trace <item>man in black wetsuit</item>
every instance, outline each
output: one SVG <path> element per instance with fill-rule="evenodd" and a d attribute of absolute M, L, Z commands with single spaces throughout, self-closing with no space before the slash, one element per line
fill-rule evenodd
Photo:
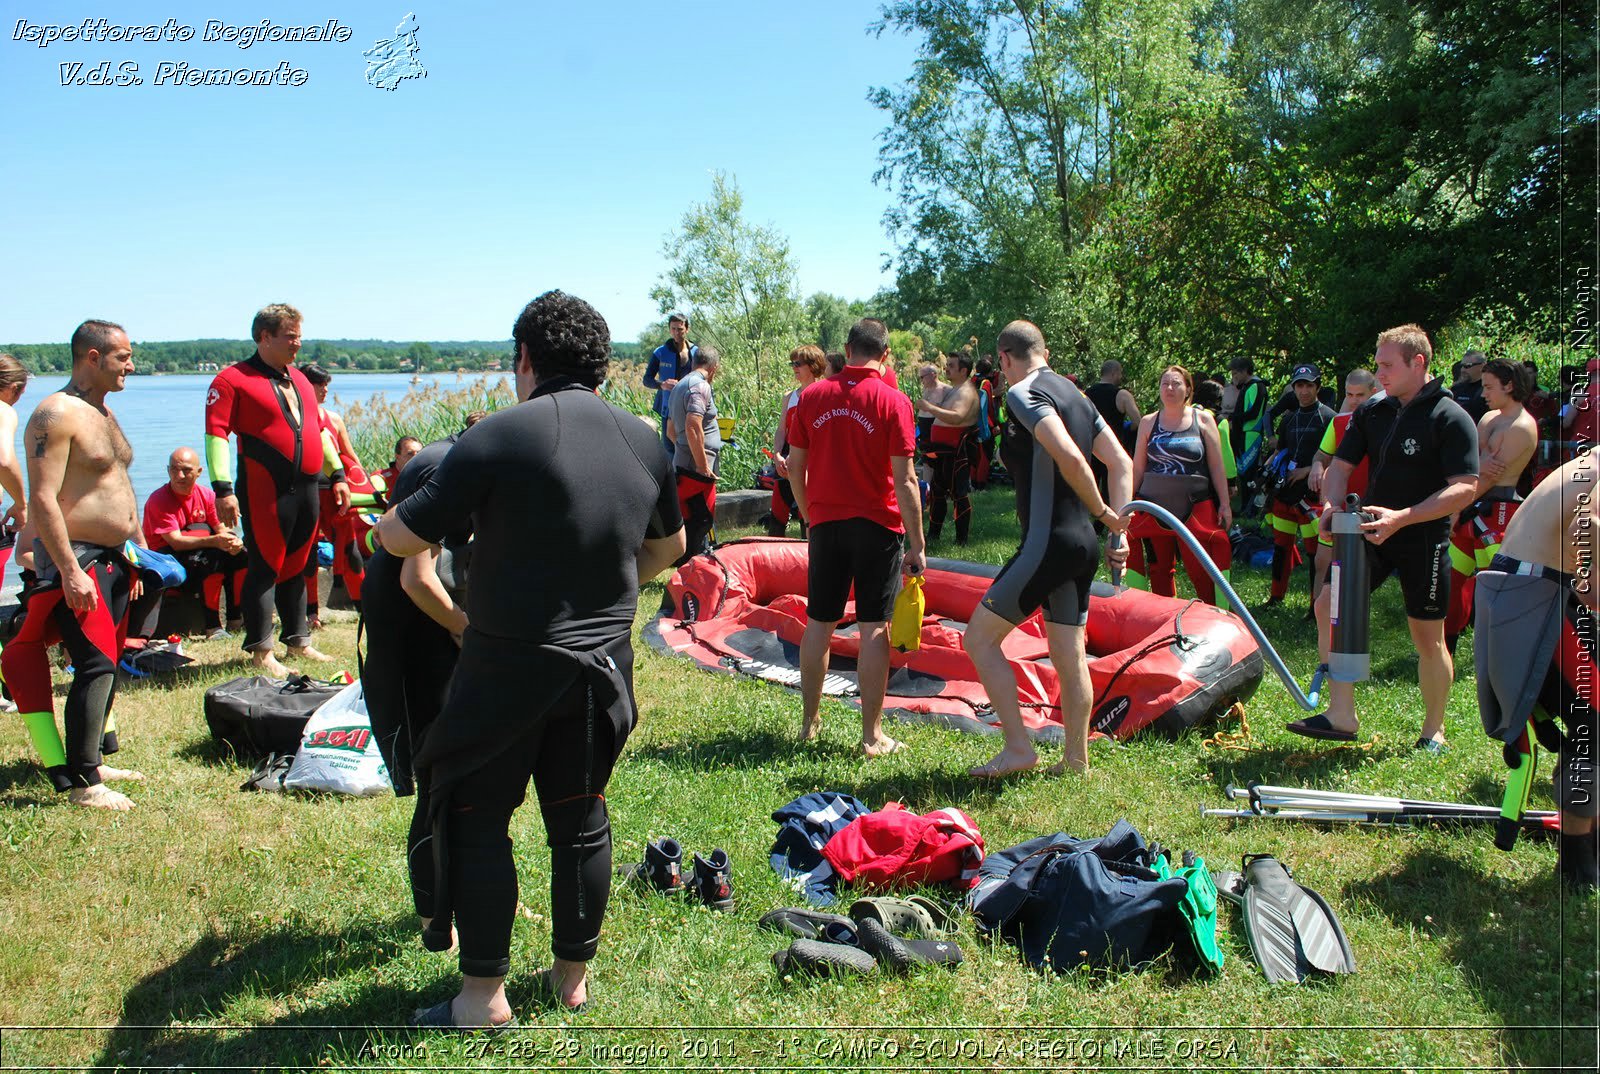
<path fill-rule="evenodd" d="M 999 334 L 997 349 L 1009 389 L 1001 452 L 1007 470 L 1014 475 L 1022 542 L 970 617 L 963 641 L 1000 721 L 1005 745 L 993 759 L 969 774 L 993 779 L 1033 768 L 1038 759 L 1021 716 L 1015 678 L 1001 645 L 1006 636 L 1042 606 L 1050 657 L 1060 678 L 1060 705 L 1065 731 L 1064 758 L 1052 771 L 1088 771 L 1087 738 L 1092 695 L 1085 646 L 1089 591 L 1099 560 L 1094 524 L 1098 522 L 1114 532 L 1106 547 L 1107 560 L 1118 570 L 1127 559 L 1126 522 L 1118 513 L 1131 498 L 1132 461 L 1088 399 L 1064 377 L 1048 368 L 1049 353 L 1038 327 L 1026 321 L 1014 321 Z M 1100 496 L 1087 458 L 1094 456 L 1108 467 L 1111 504 Z"/>
<path fill-rule="evenodd" d="M 1466 412 L 1475 424 L 1487 414 L 1489 408 L 1484 393 L 1483 374 L 1487 361 L 1485 353 L 1479 350 L 1469 350 L 1463 356 L 1460 367 L 1461 379 L 1450 388 L 1450 395 Z"/>
<path fill-rule="evenodd" d="M 1309 570 L 1314 570 L 1318 531 L 1317 512 L 1318 502 L 1309 485 L 1310 471 L 1327 426 L 1334 419 L 1333 411 L 1319 400 L 1320 374 L 1315 366 L 1303 363 L 1295 368 L 1290 379 L 1296 405 L 1282 415 L 1277 427 L 1277 443 L 1280 453 L 1283 478 L 1271 497 L 1267 517 L 1275 539 L 1269 605 L 1281 603 L 1286 596 L 1297 559 L 1303 558 Z M 1309 589 L 1314 597 L 1316 586 L 1313 578 Z"/>
<path fill-rule="evenodd" d="M 372 728 L 397 796 L 417 795 L 405 855 L 416 909 L 426 929 L 434 915 L 434 862 L 430 841 L 430 800 L 427 774 L 414 771 L 414 750 L 442 708 L 467 624 L 465 586 L 471 527 L 469 516 L 423 553 L 403 559 L 379 548 L 367 561 L 362 610 L 368 652 L 362 668 L 362 690 Z M 388 493 L 396 505 L 426 484 L 461 434 L 455 434 L 416 451 Z"/>
<path fill-rule="evenodd" d="M 474 527 L 472 575 L 460 658 L 442 710 L 415 756 L 416 770 L 428 773 L 435 889 L 425 943 L 435 951 L 449 948 L 452 918 L 459 934 L 463 987 L 456 997 L 414 1015 L 418 1024 L 443 1027 L 504 1025 L 512 1015 L 503 990 L 518 892 L 508 826 L 532 776 L 550 845 L 554 965 L 538 977 L 540 991 L 569 1009 L 586 1002 L 586 965 L 596 952 L 611 880 L 611 839 L 603 791 L 634 720 L 631 635 L 640 579 L 656 576 L 683 552 L 684 540 L 671 467 L 651 427 L 596 395 L 609 367 L 610 335 L 604 319 L 587 303 L 554 290 L 530 302 L 515 322 L 517 385 L 526 402 L 491 415 L 462 435 L 427 483 L 384 516 L 377 529 L 382 546 L 401 557 L 420 554 L 472 516 Z"/>
<path fill-rule="evenodd" d="M 1427 376 L 1433 348 L 1424 329 L 1409 323 L 1378 335 L 1375 369 L 1386 396 L 1370 400 L 1355 411 L 1322 482 L 1321 524 L 1330 524 L 1334 511 L 1343 509 L 1349 477 L 1363 458 L 1371 461 L 1364 507 L 1375 519 L 1360 526 L 1366 534 L 1371 585 L 1375 588 L 1392 574 L 1399 576 L 1410 635 L 1418 655 L 1418 676 L 1425 712 L 1417 749 L 1443 752 L 1445 711 L 1455 666 L 1444 640 L 1450 585 L 1449 537 L 1452 516 L 1473 503 L 1479 466 L 1476 426 L 1444 389 L 1440 379 Z M 1305 737 L 1350 742 L 1358 736 L 1353 682 L 1331 679 L 1327 712 L 1293 722 L 1287 729 Z M 1327 662 L 1331 644 L 1330 612 L 1333 586 L 1324 583 L 1315 603 L 1321 657 Z"/>

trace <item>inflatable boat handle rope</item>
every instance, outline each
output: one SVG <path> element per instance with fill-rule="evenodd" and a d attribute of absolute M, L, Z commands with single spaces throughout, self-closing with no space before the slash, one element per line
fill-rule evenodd
<path fill-rule="evenodd" d="M 1308 691 L 1303 692 L 1279 655 L 1220 569 L 1207 553 L 1204 547 L 1182 522 L 1166 509 L 1149 501 L 1133 500 L 1124 509 L 1123 514 L 1137 511 L 1151 515 L 1177 536 L 1196 556 L 1214 582 L 1219 586 L 1231 603 L 1230 611 L 1239 617 L 1262 650 L 1271 666 L 1295 701 L 1305 710 L 1315 712 L 1319 707 L 1320 691 L 1327 672 L 1326 665 L 1319 666 L 1314 675 Z M 1115 572 L 1113 581 L 1120 586 L 1120 572 Z"/>

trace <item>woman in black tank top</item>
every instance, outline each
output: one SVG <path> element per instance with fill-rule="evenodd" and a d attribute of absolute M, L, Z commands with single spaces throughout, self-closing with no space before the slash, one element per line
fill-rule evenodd
<path fill-rule="evenodd" d="M 1160 380 L 1161 409 L 1141 420 L 1134 454 L 1133 480 L 1136 497 L 1167 507 L 1184 522 L 1224 573 L 1231 568 L 1231 545 L 1227 534 L 1232 521 L 1219 435 L 1213 417 L 1202 408 L 1191 406 L 1193 379 L 1187 370 L 1174 364 L 1163 371 Z M 1197 595 L 1208 603 L 1216 604 L 1215 584 L 1192 552 L 1152 515 L 1136 515 L 1129 529 L 1130 547 L 1129 574 L 1134 585 L 1145 579 L 1151 592 L 1174 597 L 1177 555 L 1179 551 Z M 1144 579 L 1139 568 L 1149 561 L 1148 578 Z"/>

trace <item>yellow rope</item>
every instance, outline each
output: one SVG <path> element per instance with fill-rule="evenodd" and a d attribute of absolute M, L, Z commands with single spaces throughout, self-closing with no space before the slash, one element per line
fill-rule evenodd
<path fill-rule="evenodd" d="M 1248 752 L 1258 748 L 1253 741 L 1244 704 L 1236 702 L 1222 718 L 1222 722 L 1236 717 L 1239 722 L 1239 730 L 1235 732 L 1220 730 L 1202 741 L 1202 747 L 1244 752 Z M 1293 754 L 1283 758 L 1283 763 L 1291 767 L 1298 767 L 1314 759 L 1326 757 L 1326 749 L 1302 754 Z M 1381 734 L 1374 734 L 1369 741 L 1356 743 L 1341 743 L 1333 748 L 1353 748 L 1369 752 L 1377 746 L 1382 738 Z"/>

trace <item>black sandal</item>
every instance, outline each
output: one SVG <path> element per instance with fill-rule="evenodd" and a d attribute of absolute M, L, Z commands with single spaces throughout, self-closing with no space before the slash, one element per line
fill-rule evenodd
<path fill-rule="evenodd" d="M 444 1030 L 460 1032 L 486 1032 L 493 1033 L 502 1032 L 518 1025 L 515 1015 L 505 1022 L 487 1026 L 459 1026 L 453 1022 L 452 1009 L 454 996 L 430 1007 L 416 1009 L 408 1020 L 408 1025 L 418 1028 Z"/>

